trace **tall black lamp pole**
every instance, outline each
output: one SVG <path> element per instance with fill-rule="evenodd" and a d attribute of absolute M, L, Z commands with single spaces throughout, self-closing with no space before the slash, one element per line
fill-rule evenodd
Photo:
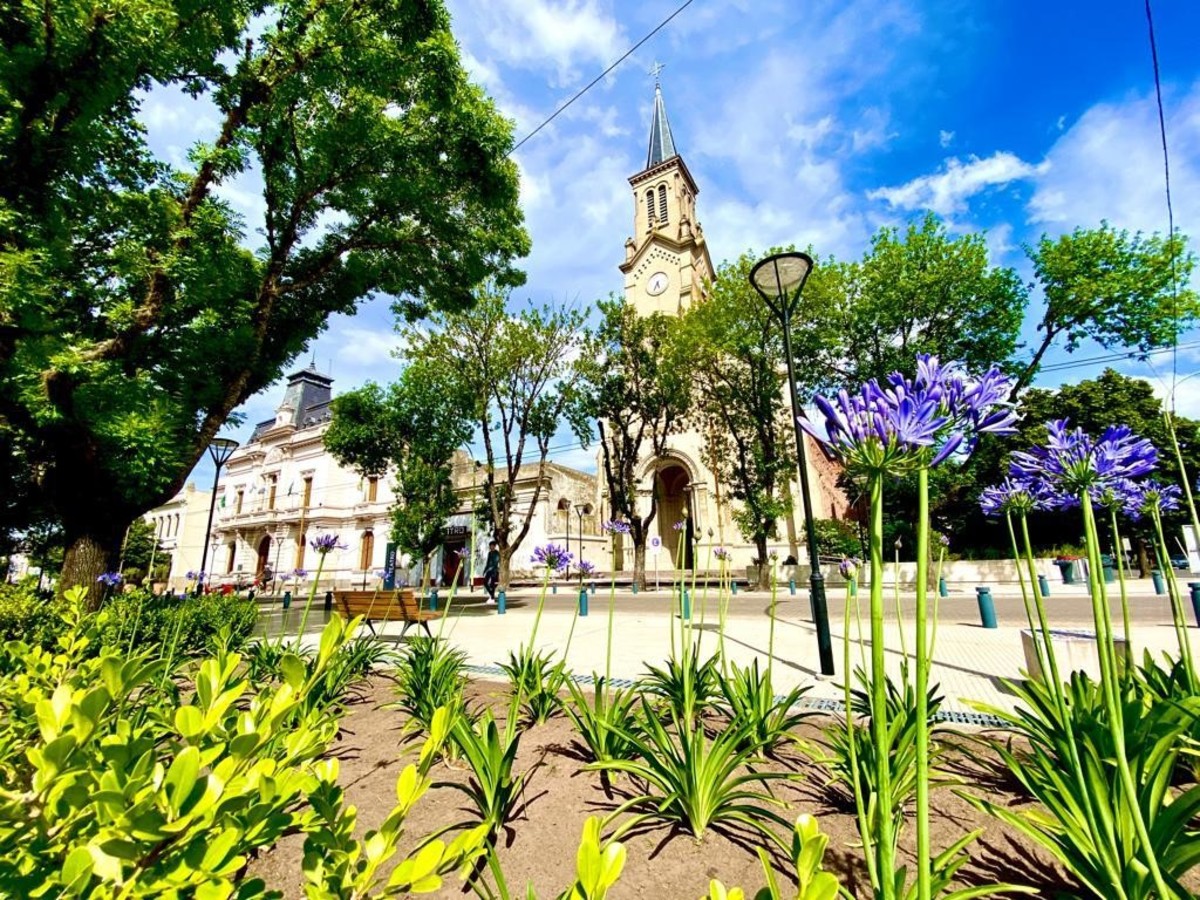
<path fill-rule="evenodd" d="M 207 576 L 206 566 L 217 492 L 219 481 L 220 470 L 239 446 L 237 441 L 227 438 L 216 437 L 212 440 L 208 446 L 207 450 L 215 465 L 214 479 L 207 524 L 205 532 L 201 565 L 199 571 Z M 202 586 L 198 581 L 198 589 Z"/>
<path fill-rule="evenodd" d="M 811 608 L 817 631 L 820 668 L 823 675 L 830 676 L 835 674 L 833 653 L 823 575 L 820 571 L 818 550 L 810 489 L 808 480 L 805 446 L 799 418 L 803 411 L 798 399 L 791 342 L 791 320 L 796 310 L 803 287 L 813 267 L 813 258 L 802 252 L 786 252 L 770 256 L 756 264 L 750 274 L 750 281 L 781 324 L 798 459 L 801 490 L 806 526 L 807 547 L 811 572 L 810 581 Z"/>

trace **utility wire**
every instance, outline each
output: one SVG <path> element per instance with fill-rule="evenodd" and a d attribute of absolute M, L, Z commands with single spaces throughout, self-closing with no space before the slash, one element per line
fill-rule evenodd
<path fill-rule="evenodd" d="M 1163 156 L 1165 192 L 1168 217 L 1168 246 L 1171 254 L 1170 261 L 1172 292 L 1173 337 L 1172 374 L 1170 396 L 1170 410 L 1173 415 L 1175 411 L 1175 391 L 1177 383 L 1177 354 L 1179 319 L 1178 314 L 1178 285 L 1176 265 L 1175 236 L 1170 181 L 1169 157 L 1157 46 L 1151 6 L 1151 0 L 1145 0 L 1145 6 L 1156 94 L 1157 107 Z"/>
<path fill-rule="evenodd" d="M 694 2 L 694 0 L 686 0 L 648 33 L 628 49 L 625 53 L 557 109 L 547 118 L 516 144 L 508 154 L 514 153 L 604 78 Z"/>

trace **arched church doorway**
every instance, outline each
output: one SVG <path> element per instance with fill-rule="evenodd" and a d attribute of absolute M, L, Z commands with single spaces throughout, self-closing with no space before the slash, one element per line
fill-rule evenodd
<path fill-rule="evenodd" d="M 655 488 L 658 499 L 658 533 L 663 545 L 668 548 L 673 565 L 677 568 L 690 569 L 694 567 L 694 510 L 691 503 L 690 475 L 681 464 L 673 463 L 660 468 L 655 477 Z M 679 558 L 680 544 L 680 532 L 674 529 L 674 524 L 685 519 L 682 564 Z M 686 520 L 683 510 L 687 510 Z"/>
<path fill-rule="evenodd" d="M 258 545 L 255 575 L 256 579 L 260 578 L 269 566 L 271 543 L 271 539 L 270 535 L 264 535 Z"/>

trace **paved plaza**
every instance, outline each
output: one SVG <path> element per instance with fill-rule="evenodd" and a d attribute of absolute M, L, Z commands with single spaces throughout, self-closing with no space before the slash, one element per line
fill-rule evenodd
<path fill-rule="evenodd" d="M 975 702 L 1011 709 L 1013 698 L 1004 688 L 1002 680 L 1018 678 L 1026 664 L 1020 634 L 1026 620 L 1019 590 L 1015 584 L 992 587 L 999 627 L 982 628 L 974 590 L 952 589 L 949 597 L 941 598 L 932 679 L 941 686 L 946 711 L 961 715 L 975 711 Z M 816 629 L 812 622 L 806 589 L 792 595 L 785 584 L 777 595 L 772 667 L 777 691 L 800 685 L 809 686 L 808 700 L 840 699 L 845 591 L 837 587 L 828 594 L 837 676 L 831 679 L 819 677 Z M 481 590 L 456 596 L 445 619 L 431 624 L 433 629 L 466 653 L 476 675 L 498 674 L 494 665 L 529 639 L 540 591 L 534 588 L 513 590 L 504 616 L 485 603 Z M 659 663 L 671 654 L 672 641 L 679 641 L 680 618 L 670 612 L 671 594 L 665 585 L 661 591 L 636 594 L 620 589 L 613 594 L 615 617 L 611 670 L 615 678 L 634 679 L 645 672 L 645 662 Z M 578 675 L 604 672 L 609 589 L 600 585 L 589 597 L 589 615 L 575 619 L 576 590 L 561 586 L 556 593 L 548 593 L 538 636 L 539 646 L 562 653 L 575 620 L 568 656 L 568 667 Z M 757 658 L 766 666 L 771 633 L 771 593 L 742 591 L 728 601 L 724 646 L 729 660 L 745 665 Z M 1139 660 L 1143 650 L 1170 651 L 1177 646 L 1167 596 L 1155 596 L 1150 581 L 1132 580 L 1129 589 L 1134 646 Z M 1053 584 L 1046 605 L 1053 629 L 1092 629 L 1092 609 L 1084 587 Z M 705 653 L 716 653 L 718 646 L 717 590 L 698 588 L 692 610 L 691 626 Z M 295 605 L 285 616 L 276 608 L 264 609 L 263 628 L 270 633 L 297 627 L 301 612 Z M 893 612 L 886 638 L 890 668 L 897 673 L 903 658 L 900 631 Z M 913 647 L 913 594 L 900 594 L 906 647 Z M 1197 632 L 1186 585 L 1189 575 L 1179 575 L 1190 637 Z M 1115 628 L 1121 633 L 1118 585 L 1109 585 Z M 868 647 L 858 645 L 857 627 L 851 626 L 851 655 L 857 666 Z M 378 626 L 384 640 L 398 641 L 401 625 L 397 622 Z M 313 613 L 306 640 L 311 640 L 326 616 Z M 890 585 L 884 591 L 889 610 L 894 610 L 894 595 Z"/>

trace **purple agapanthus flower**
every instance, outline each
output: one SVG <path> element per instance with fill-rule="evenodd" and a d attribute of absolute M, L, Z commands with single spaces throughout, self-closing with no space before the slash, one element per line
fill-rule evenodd
<path fill-rule="evenodd" d="M 603 532 L 611 533 L 630 534 L 630 524 L 622 520 L 614 519 L 603 523 L 601 527 Z"/>
<path fill-rule="evenodd" d="M 672 529 L 676 531 L 682 531 L 686 526 L 686 520 L 679 520 L 672 524 Z"/>
<path fill-rule="evenodd" d="M 454 550 L 455 554 L 460 560 L 464 560 L 470 557 L 471 553 L 470 549 L 465 547 Z"/>
<path fill-rule="evenodd" d="M 1098 440 L 1087 434 L 1080 428 L 1071 428 L 1068 420 L 1062 419 L 1047 423 L 1048 436 L 1047 445 L 1012 454 L 1011 469 L 1015 476 L 1029 480 L 1043 480 L 1052 490 L 1077 498 L 1085 492 L 1141 477 L 1153 471 L 1157 463 L 1157 451 L 1149 441 L 1136 435 L 1126 426 L 1109 426 Z"/>
<path fill-rule="evenodd" d="M 858 571 L 862 565 L 862 561 L 855 557 L 844 557 L 839 566 L 839 571 L 843 578 L 850 580 L 856 579 Z"/>
<path fill-rule="evenodd" d="M 581 578 L 595 574 L 596 566 L 589 561 L 584 560 L 580 560 L 576 566 Z"/>
<path fill-rule="evenodd" d="M 950 539 L 948 535 L 944 534 L 938 534 L 938 541 L 942 547 L 949 547 L 950 543 Z"/>
<path fill-rule="evenodd" d="M 834 448 L 851 466 L 871 471 L 898 474 L 920 466 L 935 466 L 957 452 L 971 450 L 982 433 L 1011 433 L 1017 416 L 1007 399 L 1012 381 L 995 367 L 976 380 L 967 376 L 958 364 L 941 365 L 935 356 L 918 355 L 915 379 L 894 372 L 884 383 L 869 381 L 853 394 L 843 390 L 835 398 L 815 397 L 814 402 L 825 419 L 825 435 L 804 419 L 800 424 L 813 436 Z"/>
<path fill-rule="evenodd" d="M 723 547 L 717 547 L 712 551 L 715 558 L 721 561 L 728 561 L 731 557 L 731 553 Z"/>
<path fill-rule="evenodd" d="M 544 566 L 552 570 L 562 570 L 571 565 L 574 556 L 565 548 L 552 543 L 535 548 L 532 558 L 533 563 Z"/>
<path fill-rule="evenodd" d="M 1179 509 L 1182 496 L 1182 489 L 1176 485 L 1164 485 L 1151 479 L 1133 486 L 1127 497 L 1125 508 L 1126 515 L 1135 520 L 1139 519 L 1142 515 L 1175 511 Z"/>
<path fill-rule="evenodd" d="M 307 570 L 300 568 L 295 568 L 291 574 L 294 579 L 301 579 L 306 578 L 308 574 Z"/>
<path fill-rule="evenodd" d="M 999 484 L 985 488 L 981 493 L 979 502 L 982 511 L 986 516 L 995 517 L 1010 512 L 1024 514 L 1036 509 L 1047 509 L 1056 505 L 1046 485 L 1036 479 L 1021 478 L 1010 475 Z"/>
<path fill-rule="evenodd" d="M 118 572 L 106 572 L 97 577 L 97 582 L 108 587 L 115 587 L 121 584 L 123 580 L 123 576 Z"/>
<path fill-rule="evenodd" d="M 336 549 L 341 550 L 348 549 L 348 545 L 340 544 L 338 534 L 325 534 L 316 538 L 309 543 L 312 549 L 323 556 Z"/>

